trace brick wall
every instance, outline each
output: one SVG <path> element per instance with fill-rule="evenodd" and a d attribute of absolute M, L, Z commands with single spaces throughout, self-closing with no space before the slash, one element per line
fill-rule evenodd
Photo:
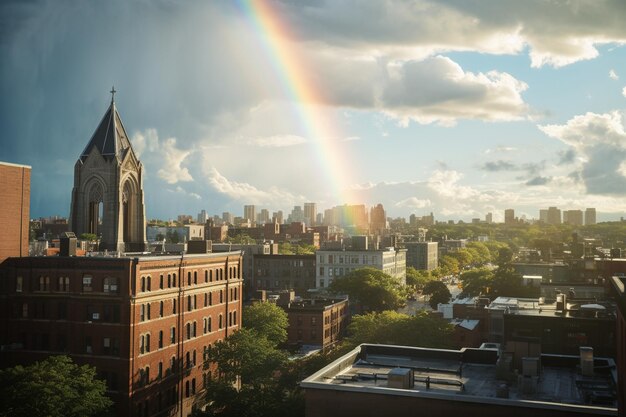
<path fill-rule="evenodd" d="M 11 256 L 28 256 L 30 201 L 30 184 L 31 168 L 26 166 L 7 164 L 0 162 L 0 226 L 3 231 L 3 236 L 0 240 L 0 262 Z"/>

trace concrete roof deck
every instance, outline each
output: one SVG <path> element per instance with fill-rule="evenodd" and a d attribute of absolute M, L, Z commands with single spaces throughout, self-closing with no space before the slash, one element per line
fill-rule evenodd
<path fill-rule="evenodd" d="M 334 389 L 393 395 L 427 397 L 447 400 L 505 404 L 514 402 L 518 405 L 534 407 L 575 409 L 583 407 L 587 413 L 589 409 L 602 415 L 616 415 L 615 374 L 611 370 L 597 371 L 593 377 L 583 377 L 576 365 L 578 357 L 555 355 L 542 355 L 540 375 L 536 380 L 537 388 L 531 393 L 523 393 L 517 381 L 520 377 L 512 373 L 508 382 L 497 378 L 496 350 L 463 349 L 459 351 L 379 345 L 361 345 L 356 349 L 302 382 L 303 388 Z M 414 387 L 405 389 L 388 388 L 387 374 L 397 368 L 414 369 Z M 596 360 L 596 368 L 609 370 L 613 361 L 609 359 Z M 501 398 L 496 394 L 506 386 L 508 398 Z"/>

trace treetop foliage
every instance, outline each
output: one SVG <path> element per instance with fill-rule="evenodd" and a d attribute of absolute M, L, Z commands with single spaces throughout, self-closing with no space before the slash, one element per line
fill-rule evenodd
<path fill-rule="evenodd" d="M 355 270 L 344 276 L 336 278 L 329 287 L 330 292 L 338 294 L 347 294 L 353 302 L 359 303 L 365 310 L 374 311 L 394 310 L 404 305 L 406 301 L 406 290 L 402 284 L 396 279 L 378 269 L 368 267 Z"/>
<path fill-rule="evenodd" d="M 74 363 L 68 356 L 51 356 L 44 360 L 25 367 L 21 366 L 0 370 L 0 416 L 23 417 L 39 416 L 62 417 L 75 417 L 94 416 L 104 412 L 111 407 L 112 401 L 105 395 L 106 385 L 104 381 L 96 379 L 96 369 L 87 365 L 80 366 Z"/>
<path fill-rule="evenodd" d="M 242 324 L 244 328 L 250 329 L 255 331 L 260 335 L 276 345 L 284 343 L 287 339 L 288 317 L 285 311 L 274 303 L 264 302 L 253 304 L 244 308 L 242 318 L 243 322 Z"/>

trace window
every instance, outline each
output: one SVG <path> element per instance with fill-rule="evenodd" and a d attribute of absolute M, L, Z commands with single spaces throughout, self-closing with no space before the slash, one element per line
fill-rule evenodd
<path fill-rule="evenodd" d="M 162 301 L 160 301 L 159 308 L 159 317 L 163 317 L 164 311 L 164 302 Z"/>
<path fill-rule="evenodd" d="M 172 314 L 176 314 L 177 310 L 176 312 L 176 299 L 172 299 Z"/>
<path fill-rule="evenodd" d="M 233 317 L 232 316 L 232 312 L 229 312 L 228 315 L 228 325 L 229 327 L 232 326 Z"/>
<path fill-rule="evenodd" d="M 191 284 L 191 272 L 188 272 L 187 277 L 187 285 L 190 286 Z"/>
<path fill-rule="evenodd" d="M 84 275 L 82 281 L 82 287 L 83 292 L 91 292 L 92 290 L 92 281 L 93 277 L 90 275 Z"/>
<path fill-rule="evenodd" d="M 197 333 L 196 334 L 197 329 L 197 325 L 196 321 L 193 322 L 192 331 L 192 336 L 195 337 L 196 337 Z"/>
<path fill-rule="evenodd" d="M 223 317 L 221 313 L 219 316 L 218 324 L 218 328 L 221 329 L 222 329 L 223 325 Z"/>
<path fill-rule="evenodd" d="M 237 300 L 238 298 L 238 288 L 234 288 L 234 300 Z"/>
<path fill-rule="evenodd" d="M 145 352 L 145 335 L 140 335 L 140 340 L 139 338 L 140 343 L 139 350 L 140 354 L 146 353 Z"/>
<path fill-rule="evenodd" d="M 204 271 L 205 279 L 205 283 L 208 282 L 208 270 L 206 270 Z"/>
<path fill-rule="evenodd" d="M 23 288 L 23 277 L 21 276 L 17 276 L 16 279 L 16 292 L 22 292 Z"/>
<path fill-rule="evenodd" d="M 148 302 L 146 310 L 147 314 L 146 313 L 147 317 L 147 320 L 150 320 L 151 316 L 151 304 L 149 303 Z"/>
<path fill-rule="evenodd" d="M 117 293 L 118 291 L 118 279 L 115 277 L 106 277 L 104 278 L 103 291 L 106 293 Z"/>
<path fill-rule="evenodd" d="M 159 289 L 163 289 L 164 287 L 164 278 L 163 274 L 160 274 L 159 283 Z"/>
<path fill-rule="evenodd" d="M 191 295 L 188 295 L 187 298 L 187 311 L 192 311 L 193 309 L 193 305 Z"/>
<path fill-rule="evenodd" d="M 106 355 L 111 355 L 115 356 L 119 355 L 119 339 L 115 338 L 112 338 L 107 337 L 103 338 L 103 353 Z"/>
<path fill-rule="evenodd" d="M 175 327 L 171 327 L 170 334 L 171 345 L 172 343 L 173 345 L 176 341 L 176 332 Z"/>
<path fill-rule="evenodd" d="M 175 288 L 176 284 L 176 276 L 175 272 L 172 276 L 172 284 Z"/>
<path fill-rule="evenodd" d="M 223 290 L 220 290 L 220 301 L 218 302 L 223 303 Z"/>
<path fill-rule="evenodd" d="M 161 329 L 159 332 L 158 344 L 158 348 L 160 349 L 163 348 L 163 332 Z"/>
<path fill-rule="evenodd" d="M 172 284 L 171 278 L 171 274 L 168 274 L 168 278 L 167 285 L 168 288 L 171 288 Z"/>
<path fill-rule="evenodd" d="M 197 284 L 197 271 L 194 271 L 194 284 Z"/>
<path fill-rule="evenodd" d="M 143 275 L 141 278 L 141 292 L 145 292 L 146 290 L 146 279 Z"/>
<path fill-rule="evenodd" d="M 204 306 L 205 308 L 208 304 L 208 296 L 206 292 L 204 295 Z"/>
<path fill-rule="evenodd" d="M 196 351 L 194 348 L 192 356 L 192 366 L 195 366 L 196 364 Z"/>
<path fill-rule="evenodd" d="M 233 325 L 237 325 L 237 311 L 234 311 L 233 314 Z"/>
<path fill-rule="evenodd" d="M 188 352 L 186 352 L 186 359 L 185 364 L 186 368 L 191 368 L 192 364 L 191 363 L 191 354 L 188 350 Z"/>
<path fill-rule="evenodd" d="M 185 386 L 185 396 L 187 399 L 190 395 L 190 381 L 186 381 Z"/>
<path fill-rule="evenodd" d="M 212 318 L 210 317 L 208 317 L 207 322 L 207 331 L 210 332 L 212 331 Z"/>
<path fill-rule="evenodd" d="M 195 395 L 196 391 L 196 381 L 194 377 L 191 382 L 191 394 L 194 395 Z"/>
<path fill-rule="evenodd" d="M 49 277 L 40 276 L 39 279 L 39 291 L 48 291 L 49 289 L 49 281 L 50 283 Z"/>
<path fill-rule="evenodd" d="M 64 302 L 59 302 L 57 306 L 58 312 L 58 316 L 57 316 L 59 320 L 65 320 L 67 317 L 67 304 Z"/>
<path fill-rule="evenodd" d="M 190 339 L 191 337 L 191 323 L 187 323 L 186 326 L 186 339 Z"/>
<path fill-rule="evenodd" d="M 213 305 L 212 296 L 212 292 L 209 292 L 209 306 L 212 306 Z"/>
<path fill-rule="evenodd" d="M 317 318 L 315 317 L 311 317 L 311 325 L 314 326 L 315 326 L 317 322 Z"/>
<path fill-rule="evenodd" d="M 85 352 L 91 354 L 92 352 L 92 341 L 91 336 L 87 336 L 85 339 Z"/>
<path fill-rule="evenodd" d="M 175 371 L 176 367 L 176 360 L 174 356 L 172 356 L 170 360 L 170 372 L 173 373 Z"/>
<path fill-rule="evenodd" d="M 209 273 L 209 282 L 213 282 L 213 270 L 210 270 Z"/>
<path fill-rule="evenodd" d="M 157 378 L 160 379 L 162 378 L 163 372 L 163 363 L 161 360 L 158 365 L 158 371 Z"/>
<path fill-rule="evenodd" d="M 151 276 L 148 276 L 147 279 L 147 291 L 151 291 Z"/>
<path fill-rule="evenodd" d="M 140 306 L 140 321 L 144 321 L 145 319 L 145 305 L 143 304 L 141 305 Z"/>

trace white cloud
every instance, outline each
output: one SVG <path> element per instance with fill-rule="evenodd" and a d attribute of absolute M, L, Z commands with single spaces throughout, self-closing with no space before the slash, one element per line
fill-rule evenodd
<path fill-rule="evenodd" d="M 622 90 L 622 94 L 625 98 L 626 96 L 626 85 Z"/>
<path fill-rule="evenodd" d="M 307 142 L 305 138 L 295 135 L 272 135 L 274 136 L 259 137 L 249 140 L 247 144 L 262 147 L 285 147 L 299 145 Z"/>
<path fill-rule="evenodd" d="M 576 175 L 582 179 L 587 192 L 591 194 L 620 195 L 626 194 L 626 177 L 622 169 L 626 156 L 626 134 L 620 113 L 616 111 L 610 113 L 602 114 L 588 113 L 576 116 L 563 125 L 550 125 L 538 126 L 545 134 L 559 140 L 575 149 L 581 160 Z"/>
<path fill-rule="evenodd" d="M 341 140 L 341 141 L 346 142 L 356 141 L 361 140 L 361 138 L 357 136 L 349 136 L 351 137 L 346 137 Z"/>
<path fill-rule="evenodd" d="M 142 155 L 142 161 L 149 164 L 152 168 L 160 167 L 157 171 L 157 176 L 169 184 L 194 181 L 187 167 L 183 166 L 187 157 L 191 154 L 191 150 L 182 150 L 177 147 L 177 138 L 171 138 L 165 139 L 162 143 L 159 139 L 157 129 L 148 128 L 142 132 L 136 132 L 132 135 L 131 142 L 138 155 Z"/>
<path fill-rule="evenodd" d="M 433 204 L 429 199 L 419 199 L 416 197 L 411 197 L 400 201 L 395 204 L 396 207 L 404 207 L 408 208 L 419 209 L 429 207 Z"/>
<path fill-rule="evenodd" d="M 617 80 L 620 78 L 612 68 L 609 72 L 609 77 L 613 80 Z"/>
<path fill-rule="evenodd" d="M 281 206 L 290 206 L 307 199 L 303 196 L 295 195 L 287 191 L 278 189 L 277 187 L 269 187 L 266 192 L 248 183 L 232 181 L 221 174 L 216 168 L 212 167 L 208 172 L 207 180 L 212 187 L 218 192 L 224 194 L 233 200 L 244 201 L 250 204 L 257 204 L 274 205 L 278 201 Z"/>

